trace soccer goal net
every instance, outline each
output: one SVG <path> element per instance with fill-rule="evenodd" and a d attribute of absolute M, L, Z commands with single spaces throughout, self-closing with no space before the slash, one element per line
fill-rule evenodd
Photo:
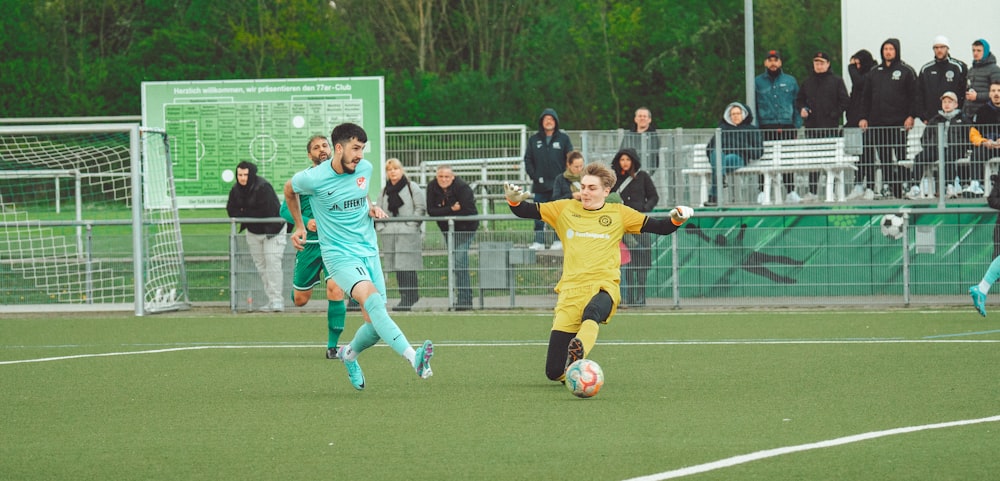
<path fill-rule="evenodd" d="M 0 126 L 0 221 L 4 226 L 0 238 L 0 307 L 10 310 L 50 312 L 54 310 L 121 310 L 133 308 L 137 315 L 183 308 L 189 306 L 179 218 L 171 171 L 168 139 L 163 131 L 144 129 L 134 124 L 99 124 L 89 125 Z"/>

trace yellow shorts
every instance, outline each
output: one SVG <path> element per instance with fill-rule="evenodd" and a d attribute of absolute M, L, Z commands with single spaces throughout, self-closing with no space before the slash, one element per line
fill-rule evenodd
<path fill-rule="evenodd" d="M 580 328 L 584 309 L 595 295 L 602 290 L 608 293 L 612 299 L 612 310 L 607 319 L 602 323 L 607 324 L 615 314 L 620 300 L 620 287 L 618 283 L 613 281 L 602 281 L 586 285 L 568 288 L 564 287 L 559 290 L 554 315 L 552 330 L 574 333 L 578 332 Z"/>

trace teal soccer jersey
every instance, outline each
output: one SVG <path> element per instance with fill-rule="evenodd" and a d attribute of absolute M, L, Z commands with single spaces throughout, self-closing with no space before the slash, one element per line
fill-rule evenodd
<path fill-rule="evenodd" d="M 291 181 L 294 191 L 301 195 L 308 195 L 312 212 L 317 223 L 320 245 L 325 257 L 346 257 L 350 258 L 378 256 L 377 240 L 373 220 L 369 215 L 368 190 L 374 166 L 366 159 L 361 159 L 354 173 L 337 174 L 333 169 L 330 160 L 325 161 L 315 167 L 300 172 L 294 175 Z"/>

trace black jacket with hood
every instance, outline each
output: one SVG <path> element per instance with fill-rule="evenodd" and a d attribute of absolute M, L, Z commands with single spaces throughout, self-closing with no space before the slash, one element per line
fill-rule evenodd
<path fill-rule="evenodd" d="M 559 119 L 555 110 L 547 107 L 540 115 L 538 119 L 538 131 L 528 139 L 528 143 L 524 157 L 526 173 L 533 181 L 532 192 L 545 194 L 552 192 L 556 178 L 565 172 L 566 155 L 574 149 L 568 135 L 560 129 Z M 555 129 L 551 137 L 547 136 L 542 126 L 542 120 L 547 114 L 555 119 Z"/>
<path fill-rule="evenodd" d="M 869 126 L 902 126 L 907 117 L 919 117 L 920 113 L 916 103 L 917 97 L 917 77 L 914 69 L 902 61 L 899 40 L 891 37 L 885 41 L 880 48 L 880 53 L 885 45 L 890 44 L 894 46 L 896 51 L 896 58 L 888 65 L 883 56 L 882 63 L 877 66 L 869 73 L 863 94 L 862 111 L 861 119 L 867 119 Z"/>
<path fill-rule="evenodd" d="M 760 131 L 753 123 L 753 116 L 748 107 L 740 102 L 733 102 L 728 105 L 725 110 L 718 126 L 721 131 L 722 154 L 737 154 L 743 159 L 744 163 L 749 163 L 760 158 L 763 154 L 763 143 Z M 730 115 L 730 110 L 735 106 L 739 106 L 743 111 L 744 117 L 741 123 L 737 125 L 733 125 Z M 705 149 L 710 160 L 714 157 L 716 137 L 714 135 Z"/>
<path fill-rule="evenodd" d="M 641 170 L 642 164 L 636 149 L 626 148 L 618 151 L 612 161 L 611 166 L 616 176 L 616 182 L 611 192 L 618 192 L 624 204 L 640 212 L 652 212 L 659 200 L 658 194 L 650 175 L 645 171 Z M 624 154 L 633 160 L 630 169 L 624 172 L 619 161 Z M 628 178 L 632 178 L 623 189 L 622 186 Z"/>
<path fill-rule="evenodd" d="M 229 217 L 254 217 L 259 218 L 280 217 L 280 202 L 271 184 L 265 178 L 257 176 L 257 165 L 245 161 L 238 164 L 237 169 L 247 169 L 249 174 L 247 185 L 242 185 L 237 182 L 230 191 L 226 208 Z M 285 222 L 262 222 L 258 223 L 244 222 L 239 229 L 240 233 L 246 230 L 255 234 L 277 234 L 282 232 L 286 226 Z"/>
<path fill-rule="evenodd" d="M 847 110 L 845 127 L 858 127 L 858 124 L 862 117 L 862 105 L 864 89 L 867 77 L 875 63 L 873 56 L 868 50 L 862 49 L 855 53 L 851 58 L 857 58 L 860 62 L 860 66 L 856 66 L 852 64 L 848 65 L 848 70 L 852 84 L 850 95 L 850 101 Z"/>

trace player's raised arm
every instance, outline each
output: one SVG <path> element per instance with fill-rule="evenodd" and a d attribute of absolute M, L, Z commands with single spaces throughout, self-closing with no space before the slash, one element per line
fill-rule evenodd
<path fill-rule="evenodd" d="M 541 214 L 536 204 L 532 202 L 522 202 L 525 200 L 533 197 L 532 194 L 523 191 L 521 187 L 513 184 L 504 184 L 505 196 L 510 209 L 515 215 L 522 218 L 536 219 L 541 220 Z"/>
<path fill-rule="evenodd" d="M 645 222 L 640 232 L 647 232 L 662 235 L 670 234 L 674 232 L 689 219 L 694 215 L 693 209 L 687 206 L 678 206 L 670 211 L 670 219 L 656 219 L 647 217 Z"/>

